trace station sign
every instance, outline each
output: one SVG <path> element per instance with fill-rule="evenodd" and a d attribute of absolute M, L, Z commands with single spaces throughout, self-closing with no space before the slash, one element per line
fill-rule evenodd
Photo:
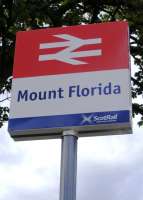
<path fill-rule="evenodd" d="M 109 134 L 119 134 L 131 132 L 131 102 L 130 79 L 129 50 L 129 45 L 128 26 L 127 22 L 111 22 L 105 23 L 54 28 L 49 28 L 37 30 L 17 32 L 13 74 L 12 93 L 12 98 L 9 123 L 9 131 L 12 137 L 19 140 L 42 138 L 57 138 L 61 137 L 63 131 L 72 129 L 78 132 L 80 136 L 100 135 Z"/>

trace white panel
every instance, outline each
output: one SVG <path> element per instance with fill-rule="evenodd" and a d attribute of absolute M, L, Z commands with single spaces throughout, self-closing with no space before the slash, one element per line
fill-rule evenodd
<path fill-rule="evenodd" d="M 119 70 L 114 70 L 91 72 L 78 73 L 59 75 L 54 75 L 37 77 L 27 78 L 18 78 L 13 80 L 12 93 L 12 100 L 11 105 L 10 118 L 34 117 L 39 116 L 59 115 L 66 114 L 72 114 L 93 112 L 108 111 L 126 110 L 130 110 L 131 105 L 130 98 L 130 92 L 129 69 L 121 69 Z M 96 90 L 96 94 L 92 96 L 91 95 L 79 97 L 75 95 L 69 98 L 69 87 L 72 86 L 80 85 L 80 88 L 86 88 L 97 87 L 100 83 L 104 86 L 108 85 L 110 81 L 113 87 L 115 85 L 120 85 L 121 89 L 121 94 L 107 94 L 109 95 L 104 94 L 100 95 L 98 89 Z M 57 98 L 55 99 L 38 100 L 32 101 L 31 100 L 25 101 L 21 99 L 18 103 L 18 100 L 17 102 L 19 89 L 23 92 L 27 89 L 29 94 L 32 92 L 42 92 L 46 91 L 47 92 L 53 90 L 59 90 L 60 87 L 64 91 L 60 94 L 65 98 L 58 98 L 60 92 L 56 93 Z"/>

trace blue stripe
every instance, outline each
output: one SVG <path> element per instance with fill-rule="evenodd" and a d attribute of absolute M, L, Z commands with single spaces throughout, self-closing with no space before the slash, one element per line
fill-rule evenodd
<path fill-rule="evenodd" d="M 9 129 L 10 131 L 25 130 L 33 129 L 52 128 L 60 128 L 76 126 L 85 126 L 89 125 L 94 126 L 92 125 L 109 124 L 124 123 L 128 123 L 130 120 L 130 115 L 128 110 L 124 110 L 122 111 L 97 112 L 90 113 L 72 114 L 66 115 L 46 116 L 36 117 L 24 118 L 20 118 L 10 119 L 9 122 Z"/>

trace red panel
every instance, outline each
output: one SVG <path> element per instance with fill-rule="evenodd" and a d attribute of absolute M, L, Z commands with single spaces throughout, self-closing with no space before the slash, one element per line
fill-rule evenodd
<path fill-rule="evenodd" d="M 14 64 L 14 78 L 23 77 L 27 77 L 48 75 L 59 74 L 72 73 L 92 71 L 101 70 L 108 70 L 115 69 L 128 68 L 129 64 L 128 33 L 128 24 L 125 22 L 113 22 L 109 23 L 104 23 L 87 25 L 73 26 L 57 28 L 49 28 L 31 31 L 18 32 L 17 34 L 15 55 Z M 42 54 L 52 54 L 57 52 L 67 47 L 48 49 L 39 49 L 39 44 L 42 43 L 65 42 L 66 40 L 55 37 L 54 35 L 58 35 L 59 34 L 69 34 L 76 37 L 83 39 L 89 39 L 102 38 L 102 43 L 100 44 L 85 45 L 74 51 L 84 51 L 100 49 L 102 50 L 102 56 L 96 56 L 80 58 L 75 59 L 86 62 L 86 64 L 74 65 L 64 62 L 56 60 L 45 61 L 39 62 L 38 57 Z"/>

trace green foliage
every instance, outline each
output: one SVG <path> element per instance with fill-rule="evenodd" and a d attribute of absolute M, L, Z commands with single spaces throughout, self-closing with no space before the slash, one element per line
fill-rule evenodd
<path fill-rule="evenodd" d="M 8 117 L 9 109 L 8 107 L 0 107 L 0 129 L 2 127 L 3 123 L 4 122 L 8 121 Z"/>
<path fill-rule="evenodd" d="M 56 26 L 69 25 L 67 26 L 85 23 L 97 23 L 105 21 L 127 20 L 129 22 L 130 30 L 130 50 L 135 62 L 135 64 L 138 70 L 135 75 L 132 79 L 132 90 L 133 98 L 135 98 L 143 93 L 143 16 L 143 0 L 77 0 L 1 0 L 0 3 L 0 94 L 6 91 L 10 92 L 11 88 L 11 77 L 12 75 L 13 59 L 15 43 L 15 36 L 17 31 L 21 30 L 25 30 L 41 28 L 45 28 L 45 26 L 54 27 Z M 2 123 L 8 119 L 8 110 L 6 111 L 1 105 L 0 110 L 0 127 Z M 143 105 L 133 104 L 133 108 L 134 114 L 141 114 L 143 117 Z M 143 125 L 143 118 L 142 116 L 139 125 Z"/>

